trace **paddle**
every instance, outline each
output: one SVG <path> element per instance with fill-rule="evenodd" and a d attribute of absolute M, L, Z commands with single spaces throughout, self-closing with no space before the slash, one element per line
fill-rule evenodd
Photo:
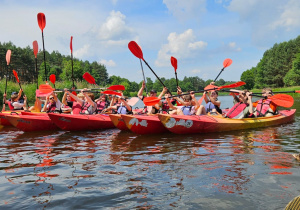
<path fill-rule="evenodd" d="M 24 90 L 22 89 L 21 84 L 19 80 L 17 72 L 14 70 L 13 69 L 13 73 L 19 85 L 20 89 L 21 89 Z M 29 106 L 28 101 L 27 103 L 28 108 Z M 26 95 L 24 91 L 23 91 L 24 95 Z"/>
<path fill-rule="evenodd" d="M 73 66 L 73 49 L 72 44 L 73 36 L 71 36 L 70 43 L 71 57 L 71 61 L 72 71 L 72 75 L 73 87 L 72 85 L 73 89 L 75 87 L 74 82 Z"/>
<path fill-rule="evenodd" d="M 54 86 L 55 89 L 55 87 L 56 78 L 55 74 L 51 74 L 49 77 L 49 79 Z"/>
<path fill-rule="evenodd" d="M 274 93 L 300 93 L 300 90 L 295 90 L 291 91 L 281 91 L 271 92 Z M 252 93 L 255 94 L 263 94 L 261 93 Z"/>
<path fill-rule="evenodd" d="M 46 83 L 47 81 L 47 77 L 46 62 L 45 54 L 44 39 L 43 31 L 46 25 L 46 21 L 44 13 L 38 13 L 37 16 L 38 24 L 42 32 L 42 37 L 43 47 L 44 59 L 45 75 Z"/>
<path fill-rule="evenodd" d="M 7 82 L 8 72 L 11 56 L 11 50 L 7 50 L 6 57 L 7 66 L 6 77 L 5 92 L 4 92 L 6 96 L 7 91 L 6 93 L 7 89 Z M 5 109 L 5 105 L 6 97 L 7 96 L 3 97 L 3 110 L 2 108 L 3 112 Z"/>
<path fill-rule="evenodd" d="M 232 60 L 228 58 L 224 60 L 223 63 L 223 67 L 220 72 L 215 79 L 214 82 L 217 80 L 220 75 L 224 70 L 224 69 L 232 64 Z"/>
<path fill-rule="evenodd" d="M 175 72 L 176 79 L 177 87 L 180 85 L 178 85 L 177 70 L 177 59 L 175 57 L 171 56 L 171 63 L 174 68 Z"/>
<path fill-rule="evenodd" d="M 141 49 L 138 44 L 134 41 L 130 41 L 128 45 L 129 50 L 131 51 L 133 55 L 134 55 L 138 58 L 143 60 L 144 62 L 156 77 L 163 86 L 163 87 L 167 87 L 164 84 L 152 69 L 149 65 L 144 59 L 143 57 L 143 53 Z M 170 91 L 168 89 L 168 92 L 172 95 Z"/>
<path fill-rule="evenodd" d="M 109 95 L 113 95 L 122 96 L 122 93 L 116 92 L 111 90 L 108 90 L 100 92 L 103 94 Z"/>
<path fill-rule="evenodd" d="M 65 90 L 63 89 L 56 89 L 52 87 L 48 84 L 41 84 L 39 87 L 38 92 L 42 94 L 47 94 L 51 93 L 55 91 L 56 92 L 62 92 Z M 75 95 L 76 95 L 76 92 L 75 93 L 75 94 L 74 93 L 75 90 L 76 91 L 79 92 L 83 90 L 84 89 L 68 89 L 68 91 L 72 91 L 74 92 L 71 92 Z M 88 92 L 99 93 L 99 91 L 91 91 L 91 89 L 88 89 L 83 92 Z"/>
<path fill-rule="evenodd" d="M 87 72 L 85 73 L 84 73 L 83 77 L 88 83 L 93 84 L 98 86 L 95 81 L 94 77 L 93 77 Z M 121 85 L 113 85 L 107 88 L 98 88 L 101 89 L 106 89 L 115 90 L 119 90 L 123 91 L 125 90 L 125 86 Z"/>
<path fill-rule="evenodd" d="M 37 59 L 38 47 L 38 43 L 35 39 L 35 41 L 33 41 L 33 50 L 35 57 L 35 66 L 36 74 L 37 88 L 38 90 L 38 74 L 37 63 Z"/>
<path fill-rule="evenodd" d="M 219 90 L 227 88 L 233 88 L 245 85 L 246 83 L 241 81 L 229 85 L 221 86 L 220 87 L 216 86 L 213 87 L 208 89 L 206 88 L 203 90 L 198 91 L 194 91 L 194 93 L 198 93 L 211 90 Z M 143 101 L 146 106 L 152 106 L 158 103 L 161 99 L 164 99 L 164 97 L 160 98 L 154 97 L 145 97 Z M 183 94 L 175 95 L 168 97 L 169 98 L 176 97 L 185 95 L 189 95 L 191 93 L 187 93 Z"/>

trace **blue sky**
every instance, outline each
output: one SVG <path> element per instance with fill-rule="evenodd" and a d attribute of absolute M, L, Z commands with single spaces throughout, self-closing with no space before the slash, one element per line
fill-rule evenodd
<path fill-rule="evenodd" d="M 45 1 L 27 0 L 0 0 L 0 42 L 12 41 L 16 45 L 21 47 L 32 46 L 32 41 L 37 40 L 41 50 L 42 46 L 41 32 L 37 23 L 37 14 L 42 11 L 46 17 L 46 26 L 44 30 L 45 42 L 45 48 L 50 52 L 56 50 L 65 55 L 70 55 L 69 45 L 71 36 L 73 36 L 73 43 L 74 57 L 92 62 L 96 61 L 106 65 L 109 75 L 116 75 L 138 82 L 142 80 L 142 74 L 139 60 L 131 54 L 128 48 L 129 41 L 134 40 L 142 47 L 144 58 L 159 77 L 174 78 L 174 70 L 170 62 L 170 57 L 174 56 L 178 61 L 178 76 L 180 80 L 187 76 L 198 76 L 205 80 L 215 78 L 223 66 L 224 59 L 231 58 L 234 62 L 218 77 L 227 80 L 238 81 L 242 72 L 257 65 L 266 50 L 270 48 L 275 44 L 293 39 L 300 35 L 300 0 L 157 0 L 49 0 Z M 145 76 L 155 80 L 155 75 L 144 65 Z"/>

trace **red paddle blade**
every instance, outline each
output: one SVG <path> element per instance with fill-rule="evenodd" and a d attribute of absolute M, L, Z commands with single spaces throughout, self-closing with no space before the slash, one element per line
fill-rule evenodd
<path fill-rule="evenodd" d="M 105 90 L 107 91 L 102 91 L 101 93 L 109 95 L 115 95 L 122 96 L 122 93 L 117 92 L 109 90 Z"/>
<path fill-rule="evenodd" d="M 294 100 L 292 96 L 284 94 L 277 94 L 271 97 L 268 98 L 271 99 L 273 103 L 277 105 L 278 106 L 289 108 L 289 107 L 293 106 L 294 102 Z"/>
<path fill-rule="evenodd" d="M 121 85 L 113 85 L 109 87 L 106 89 L 115 90 L 119 90 L 124 91 L 125 90 L 125 86 Z"/>
<path fill-rule="evenodd" d="M 54 85 L 56 81 L 56 77 L 55 74 L 51 74 L 49 77 L 49 79 Z"/>
<path fill-rule="evenodd" d="M 201 106 L 203 100 L 205 96 L 205 94 L 203 94 L 203 95 L 198 101 L 198 102 Z"/>
<path fill-rule="evenodd" d="M 175 57 L 171 56 L 171 63 L 175 70 L 176 73 L 177 67 L 177 59 Z"/>
<path fill-rule="evenodd" d="M 158 103 L 160 103 L 158 102 L 162 99 L 155 97 L 145 97 L 143 101 L 146 106 L 153 106 Z"/>
<path fill-rule="evenodd" d="M 205 87 L 204 90 L 212 90 L 216 89 L 216 90 L 220 87 L 213 85 L 209 85 Z"/>
<path fill-rule="evenodd" d="M 133 53 L 132 54 L 141 59 L 144 60 L 143 55 L 143 53 L 141 49 L 138 44 L 134 41 L 130 41 L 128 45 L 129 50 Z"/>
<path fill-rule="evenodd" d="M 72 55 L 73 49 L 72 44 L 73 36 L 71 36 L 70 43 L 70 47 L 71 53 Z"/>
<path fill-rule="evenodd" d="M 9 65 L 11 56 L 11 50 L 7 50 L 6 57 L 7 65 Z"/>
<path fill-rule="evenodd" d="M 300 90 L 295 90 L 295 93 L 300 93 Z"/>
<path fill-rule="evenodd" d="M 231 65 L 232 64 L 232 60 L 229 58 L 228 58 L 224 60 L 223 63 L 223 67 L 225 68 Z"/>
<path fill-rule="evenodd" d="M 14 70 L 13 69 L 13 73 L 18 83 L 19 83 L 19 80 L 17 72 Z"/>
<path fill-rule="evenodd" d="M 77 93 L 74 91 L 71 93 L 76 96 L 77 96 Z M 72 97 L 71 97 L 71 101 L 77 101 Z"/>
<path fill-rule="evenodd" d="M 89 83 L 92 84 L 96 84 L 95 81 L 95 79 L 87 72 L 83 74 L 83 78 Z"/>
<path fill-rule="evenodd" d="M 221 86 L 217 89 L 221 90 L 219 89 L 230 88 L 234 88 L 242 86 L 246 84 L 245 82 L 241 81 L 234 83 L 229 85 Z"/>
<path fill-rule="evenodd" d="M 39 26 L 43 33 L 43 31 L 44 27 L 45 29 L 46 21 L 44 13 L 38 13 L 37 17 L 38 23 Z"/>
<path fill-rule="evenodd" d="M 39 87 L 39 89 L 38 89 L 40 93 L 50 93 L 54 91 L 56 89 L 53 88 L 49 85 L 45 84 L 41 84 Z"/>
<path fill-rule="evenodd" d="M 33 41 L 33 50 L 35 57 L 36 58 L 37 58 L 38 48 L 38 43 L 35 39 L 35 41 Z"/>
<path fill-rule="evenodd" d="M 230 94 L 228 94 L 233 96 L 234 95 L 238 96 L 240 94 L 236 92 L 230 92 Z"/>

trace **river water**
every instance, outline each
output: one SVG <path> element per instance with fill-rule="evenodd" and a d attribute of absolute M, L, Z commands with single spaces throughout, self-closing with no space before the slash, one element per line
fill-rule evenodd
<path fill-rule="evenodd" d="M 177 135 L 169 133 L 158 135 L 141 136 L 128 132 L 121 132 L 116 129 L 82 132 L 69 132 L 63 131 L 26 133 L 10 127 L 5 127 L 0 130 L 0 209 L 101 209 L 105 208 L 118 209 L 225 209 L 283 209 L 289 201 L 300 194 L 300 163 L 293 158 L 292 153 L 300 153 L 300 98 L 295 98 L 294 108 L 298 110 L 294 122 L 280 126 L 222 133 L 198 135 Z M 221 96 L 222 109 L 232 105 L 232 97 Z"/>

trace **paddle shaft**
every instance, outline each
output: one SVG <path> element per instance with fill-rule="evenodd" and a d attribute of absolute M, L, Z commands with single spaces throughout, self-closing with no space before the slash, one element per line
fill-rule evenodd
<path fill-rule="evenodd" d="M 281 91 L 271 92 L 274 93 L 299 93 L 297 92 L 296 91 L 296 90 L 292 91 Z M 261 93 L 252 93 L 255 94 L 263 94 Z"/>
<path fill-rule="evenodd" d="M 148 95 L 148 93 L 146 81 L 144 73 L 143 66 L 140 58 L 140 63 L 143 75 L 143 76 L 145 83 L 146 94 Z"/>
<path fill-rule="evenodd" d="M 9 66 L 8 64 L 6 74 L 6 78 L 5 91 L 4 93 L 6 94 L 7 88 L 7 82 L 8 72 Z M 5 103 L 6 97 L 3 97 L 3 111 L 5 108 Z"/>
<path fill-rule="evenodd" d="M 44 44 L 44 40 L 43 29 L 42 31 L 42 39 L 43 47 L 44 61 L 45 75 L 45 79 L 47 83 L 47 77 L 46 62 L 45 49 Z"/>
<path fill-rule="evenodd" d="M 176 79 L 177 87 L 179 87 L 178 83 L 177 72 L 178 71 L 175 71 L 175 75 Z"/>
<path fill-rule="evenodd" d="M 215 82 L 223 71 L 224 71 L 225 67 L 223 67 L 220 72 L 217 76 L 213 82 Z"/>
<path fill-rule="evenodd" d="M 71 87 L 75 87 L 74 83 L 74 79 L 73 68 L 73 54 L 71 51 L 71 62 L 72 72 L 72 76 L 73 86 Z"/>
<path fill-rule="evenodd" d="M 35 59 L 35 64 L 36 76 L 37 88 L 38 90 L 38 74 L 37 61 L 37 56 Z"/>

